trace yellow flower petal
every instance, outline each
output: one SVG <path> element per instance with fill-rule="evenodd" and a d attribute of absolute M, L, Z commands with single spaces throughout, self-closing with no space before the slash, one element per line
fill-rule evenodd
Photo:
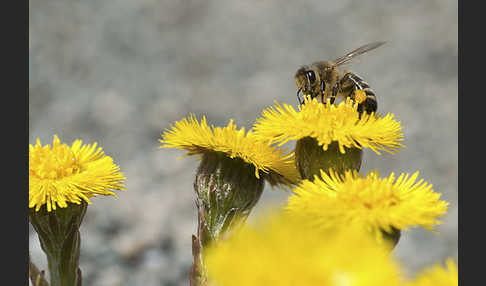
<path fill-rule="evenodd" d="M 199 154 L 212 151 L 225 153 L 231 158 L 242 158 L 245 162 L 255 166 L 255 175 L 258 179 L 261 172 L 275 178 L 279 177 L 282 179 L 275 179 L 283 183 L 296 183 L 300 178 L 294 163 L 294 153 L 290 153 L 286 154 L 280 149 L 270 145 L 268 141 L 264 141 L 254 135 L 251 131 L 246 133 L 244 128 L 238 129 L 231 119 L 226 127 L 216 127 L 208 125 L 205 117 L 203 117 L 200 124 L 193 114 L 192 114 L 190 117 L 174 123 L 170 130 L 166 130 L 158 141 L 163 144 L 159 148 L 175 148 L 187 150 L 189 155 Z"/>
<path fill-rule="evenodd" d="M 298 285 L 308 286 L 319 285 L 347 285 L 360 286 L 399 285 L 399 272 L 395 261 L 389 255 L 389 250 L 381 247 L 368 235 L 363 232 L 348 231 L 320 233 L 284 216 L 280 217 L 275 216 L 268 220 L 252 225 L 247 225 L 227 239 L 223 240 L 207 249 L 204 261 L 208 271 L 209 281 L 221 286 L 229 286 L 250 285 L 254 286 L 267 285 L 291 286 Z"/>
<path fill-rule="evenodd" d="M 365 113 L 360 116 L 356 109 L 358 105 L 350 100 L 344 101 L 337 105 L 328 103 L 322 104 L 317 99 L 313 99 L 300 106 L 300 111 L 296 111 L 292 106 L 286 104 L 282 106 L 278 104 L 263 111 L 261 116 L 254 125 L 255 135 L 261 138 L 284 144 L 290 140 L 298 140 L 305 137 L 316 138 L 319 144 L 323 146 L 324 151 L 334 141 L 338 142 L 341 152 L 345 152 L 343 147 L 352 148 L 369 148 L 379 155 L 381 150 L 391 153 L 396 152 L 398 147 L 402 147 L 403 136 L 400 123 L 394 120 L 394 114 L 388 114 L 384 117 L 378 115 Z"/>
<path fill-rule="evenodd" d="M 448 258 L 446 261 L 446 268 L 439 264 L 432 267 L 426 269 L 419 274 L 414 281 L 407 282 L 405 286 L 427 286 L 431 285 L 438 286 L 458 286 L 458 269 L 456 264 L 452 258 Z"/>
<path fill-rule="evenodd" d="M 57 206 L 64 208 L 70 203 L 80 204 L 83 200 L 90 204 L 89 198 L 99 195 L 116 195 L 108 189 L 117 190 L 124 189 L 123 182 L 125 178 L 111 157 L 105 155 L 101 147 L 97 147 L 96 142 L 92 145 L 83 145 L 81 140 L 76 140 L 71 147 L 62 143 L 55 134 L 52 145 L 48 145 L 42 146 L 38 138 L 34 146 L 29 145 L 29 208 L 33 208 L 37 211 L 45 204 L 48 211 L 56 210 Z"/>
<path fill-rule="evenodd" d="M 379 178 L 378 172 L 371 172 L 365 177 L 361 176 L 356 172 L 347 171 L 342 177 L 330 170 L 330 176 L 321 170 L 322 179 L 315 175 L 314 181 L 305 180 L 293 190 L 295 194 L 289 197 L 286 209 L 292 215 L 301 218 L 316 227 L 325 229 L 340 225 L 348 226 L 355 223 L 361 225 L 377 235 L 381 235 L 381 230 L 391 233 L 393 227 L 399 230 L 405 230 L 409 227 L 419 225 L 431 230 L 433 226 L 440 223 L 437 218 L 443 216 L 447 209 L 448 203 L 439 200 L 440 194 L 433 191 L 432 186 L 422 180 L 417 181 L 418 171 L 412 175 L 402 173 L 396 180 L 393 172 L 388 178 Z"/>

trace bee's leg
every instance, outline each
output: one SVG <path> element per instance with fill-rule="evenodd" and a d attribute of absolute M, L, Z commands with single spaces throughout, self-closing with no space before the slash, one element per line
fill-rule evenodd
<path fill-rule="evenodd" d="M 362 89 L 362 86 L 360 84 L 360 78 L 356 76 L 356 78 L 354 73 L 350 72 L 345 72 L 345 73 L 339 82 L 341 89 L 342 94 L 346 97 L 350 97 L 353 101 L 354 100 L 355 90 L 360 89 Z"/>
<path fill-rule="evenodd" d="M 321 99 L 321 103 L 325 103 L 324 100 L 325 84 L 324 80 L 323 82 L 322 80 L 320 85 Z"/>
<path fill-rule="evenodd" d="M 330 99 L 330 103 L 333 104 L 337 96 L 339 88 L 339 83 L 337 83 L 333 86 L 332 91 L 332 93 Z"/>
<path fill-rule="evenodd" d="M 354 101 L 358 102 L 358 110 L 361 114 L 364 110 L 368 113 L 376 112 L 377 108 L 377 102 L 375 94 L 373 90 L 369 86 L 362 78 L 355 74 L 351 72 L 346 72 L 339 82 L 341 86 L 341 91 L 345 97 L 349 97 Z M 356 90 L 362 90 L 365 94 L 365 98 L 358 100 L 356 97 Z"/>
<path fill-rule="evenodd" d="M 300 96 L 301 88 L 299 88 L 297 92 L 297 96 L 299 104 L 300 105 L 304 102 L 302 101 Z"/>

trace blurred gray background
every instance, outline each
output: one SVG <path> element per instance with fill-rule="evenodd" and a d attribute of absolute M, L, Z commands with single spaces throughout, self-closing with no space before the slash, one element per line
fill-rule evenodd
<path fill-rule="evenodd" d="M 332 60 L 359 46 L 373 41 L 386 40 L 387 44 L 362 56 L 349 68 L 363 77 L 377 93 L 379 113 L 394 113 L 403 126 L 406 148 L 395 155 L 377 155 L 369 150 L 365 151 L 362 174 L 374 168 L 384 176 L 394 173 L 418 171 L 451 206 L 436 234 L 419 227 L 403 233 L 395 252 L 410 276 L 422 268 L 450 256 L 457 259 L 458 115 L 457 53 L 458 49 L 457 1 L 448 0 L 408 1 L 377 0 L 373 1 L 252 1 L 86 0 L 82 1 L 30 0 L 29 34 L 29 140 L 32 145 L 38 136 L 44 144 L 51 143 L 54 133 L 69 145 L 78 138 L 87 143 L 98 142 L 119 165 L 127 178 L 127 191 L 118 192 L 118 198 L 102 197 L 93 199 L 81 228 L 82 246 L 80 266 L 83 272 L 83 285 L 188 285 L 188 273 L 191 262 L 191 236 L 196 230 L 193 179 L 198 163 L 195 158 L 177 159 L 185 152 L 171 149 L 158 150 L 160 134 L 174 122 L 194 113 L 199 117 L 205 114 L 210 122 L 221 127 L 233 118 L 238 125 L 249 128 L 262 110 L 277 101 L 297 105 L 296 90 L 293 75 L 299 66 L 318 60 Z M 289 193 L 267 187 L 253 214 L 257 215 L 270 206 L 284 204 Z M 30 228 L 30 250 L 34 262 L 46 269 L 46 261 L 34 231 Z"/>

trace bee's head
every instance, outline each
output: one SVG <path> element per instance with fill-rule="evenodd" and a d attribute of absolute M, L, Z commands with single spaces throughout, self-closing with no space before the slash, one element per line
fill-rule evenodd
<path fill-rule="evenodd" d="M 312 98 L 319 95 L 320 89 L 319 85 L 320 81 L 319 72 L 315 68 L 307 66 L 303 66 L 297 70 L 294 77 L 296 82 L 297 88 L 305 95 L 311 95 Z"/>

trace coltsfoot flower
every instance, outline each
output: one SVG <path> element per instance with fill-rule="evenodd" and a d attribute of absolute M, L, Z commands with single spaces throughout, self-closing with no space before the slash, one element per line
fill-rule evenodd
<path fill-rule="evenodd" d="M 90 202 L 89 198 L 99 195 L 116 195 L 110 190 L 119 190 L 124 189 L 123 182 L 125 178 L 111 158 L 105 155 L 101 147 L 97 147 L 96 142 L 92 145 L 83 145 L 81 140 L 75 140 L 71 147 L 62 143 L 56 135 L 51 145 L 42 146 L 38 138 L 35 146 L 29 145 L 29 220 L 38 235 L 41 247 L 47 257 L 50 277 L 50 286 L 81 286 L 81 271 L 79 267 L 80 243 L 81 239 L 79 229 Z"/>
<path fill-rule="evenodd" d="M 214 216 L 208 222 L 212 235 L 217 236 L 224 230 L 220 228 L 229 226 L 228 220 L 242 215 L 247 216 L 252 207 L 256 204 L 263 190 L 264 181 L 268 181 L 272 185 L 280 184 L 289 186 L 298 182 L 300 178 L 294 164 L 293 153 L 285 154 L 283 150 L 271 145 L 267 142 L 260 140 L 251 132 L 246 133 L 244 128 L 238 129 L 231 119 L 226 127 L 216 127 L 208 125 L 204 116 L 200 123 L 192 114 L 188 119 L 184 119 L 175 123 L 171 130 L 165 131 L 159 142 L 162 143 L 161 148 L 175 148 L 187 150 L 189 155 L 201 155 L 201 161 L 196 176 L 195 187 L 198 198 L 198 206 Z"/>
<path fill-rule="evenodd" d="M 357 111 L 358 105 L 349 99 L 336 105 L 328 102 L 323 104 L 315 98 L 299 106 L 299 112 L 290 105 L 286 104 L 282 106 L 278 103 L 262 112 L 262 117 L 257 120 L 253 128 L 257 136 L 282 145 L 290 140 L 297 140 L 307 137 L 315 138 L 325 152 L 333 141 L 338 143 L 340 153 L 346 153 L 345 148 L 368 148 L 378 154 L 382 151 L 393 153 L 399 148 L 404 146 L 400 143 L 403 139 L 400 122 L 396 121 L 393 114 L 382 116 L 366 113 L 361 115 Z"/>
<path fill-rule="evenodd" d="M 58 207 L 63 208 L 67 207 L 69 203 L 79 204 L 83 201 L 90 204 L 89 198 L 99 195 L 116 195 L 110 190 L 124 190 L 123 182 L 125 178 L 118 167 L 109 156 L 105 155 L 101 148 L 95 143 L 91 145 L 83 145 L 81 140 L 76 140 L 71 146 L 61 143 L 59 137 L 55 136 L 52 145 L 42 146 L 39 138 L 34 146 L 29 145 L 29 208 L 35 208 L 36 212 L 45 204 L 48 212 Z"/>
<path fill-rule="evenodd" d="M 268 181 L 272 186 L 277 185 L 291 186 L 299 181 L 300 177 L 295 166 L 293 153 L 284 154 L 284 151 L 254 136 L 252 132 L 246 133 L 244 128 L 238 129 L 231 119 L 226 127 L 216 127 L 208 125 L 204 116 L 200 122 L 192 115 L 188 119 L 184 119 L 175 123 L 170 130 L 165 131 L 159 141 L 162 148 L 175 148 L 187 150 L 189 155 L 199 155 L 201 159 L 196 175 L 194 187 L 197 196 L 196 203 L 198 210 L 198 230 L 197 237 L 193 237 L 193 253 L 195 260 L 191 273 L 192 284 L 203 285 L 205 280 L 202 256 L 204 248 L 211 243 L 220 239 L 237 227 L 242 225 L 259 199 L 264 189 L 264 182 Z"/>
<path fill-rule="evenodd" d="M 321 170 L 321 178 L 316 177 L 314 181 L 305 180 L 293 190 L 294 194 L 289 197 L 286 209 L 289 214 L 300 217 L 314 227 L 325 229 L 339 226 L 360 225 L 373 234 L 381 241 L 384 236 L 397 243 L 401 230 L 406 230 L 412 226 L 421 226 L 429 230 L 433 230 L 433 226 L 441 223 L 437 218 L 443 216 L 447 209 L 448 203 L 440 200 L 440 194 L 435 192 L 430 184 L 421 179 L 417 182 L 418 172 L 411 175 L 402 173 L 397 179 L 392 172 L 388 178 L 380 178 L 378 172 L 372 172 L 363 177 L 355 171 L 347 171 L 344 175 L 340 175 L 330 170 L 328 174 Z"/>
<path fill-rule="evenodd" d="M 205 256 L 209 277 L 209 281 L 221 286 L 232 285 L 230 286 L 249 285 L 255 286 L 264 285 L 304 285 L 333 285 L 374 286 L 385 285 L 390 286 L 399 285 L 400 275 L 396 262 L 387 249 L 377 244 L 369 234 L 349 229 L 338 231 L 321 232 L 303 225 L 287 216 L 274 216 L 264 221 L 259 221 L 254 225 L 247 225 L 227 239 L 220 241 L 209 248 Z"/>
<path fill-rule="evenodd" d="M 297 167 L 303 179 L 313 180 L 315 174 L 319 175 L 321 168 L 327 172 L 330 168 L 340 173 L 350 169 L 359 171 L 361 164 L 363 148 L 368 148 L 378 154 L 382 151 L 393 153 L 403 146 L 401 142 L 403 138 L 400 122 L 396 121 L 392 113 L 385 116 L 364 113 L 360 115 L 357 104 L 348 99 L 336 105 L 329 102 L 321 103 L 316 98 L 306 101 L 304 105 L 299 106 L 299 112 L 290 105 L 285 104 L 282 106 L 278 104 L 263 111 L 261 116 L 256 122 L 253 127 L 256 136 L 281 145 L 291 140 L 297 140 L 295 152 Z"/>
<path fill-rule="evenodd" d="M 204 115 L 200 124 L 193 114 L 192 114 L 191 116 L 175 123 L 171 130 L 167 130 L 158 142 L 162 143 L 161 148 L 175 148 L 187 150 L 189 155 L 202 155 L 209 152 L 221 152 L 230 158 L 239 158 L 249 164 L 254 166 L 255 177 L 259 179 L 262 175 L 271 185 L 282 184 L 290 185 L 296 183 L 300 178 L 295 168 L 293 161 L 293 153 L 284 154 L 284 150 L 272 146 L 266 141 L 262 140 L 254 135 L 252 131 L 245 133 L 244 127 L 238 130 L 232 119 L 225 128 L 209 126 Z"/>
<path fill-rule="evenodd" d="M 405 286 L 427 286 L 431 285 L 444 286 L 458 286 L 458 269 L 456 264 L 452 258 L 448 258 L 446 261 L 446 268 L 439 264 L 425 269 L 416 277 L 414 281 L 411 281 L 405 284 Z"/>

